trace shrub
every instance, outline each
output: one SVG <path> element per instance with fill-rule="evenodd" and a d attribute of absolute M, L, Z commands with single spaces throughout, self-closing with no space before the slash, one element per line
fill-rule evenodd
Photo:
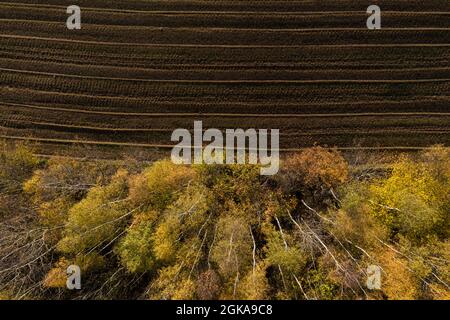
<path fill-rule="evenodd" d="M 294 154 L 286 159 L 282 165 L 280 172 L 279 179 L 281 185 L 284 191 L 288 193 L 303 192 L 318 193 L 331 188 L 335 188 L 346 181 L 349 173 L 348 164 L 339 152 L 335 149 L 327 149 L 317 146 L 318 147 L 309 148 L 299 153 Z"/>

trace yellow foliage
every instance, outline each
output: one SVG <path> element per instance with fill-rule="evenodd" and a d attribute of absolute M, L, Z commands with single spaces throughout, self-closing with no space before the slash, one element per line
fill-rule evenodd
<path fill-rule="evenodd" d="M 195 283 L 191 280 L 182 276 L 180 265 L 174 265 L 160 269 L 158 276 L 152 283 L 150 286 L 150 294 L 148 298 L 158 300 L 180 300 L 193 299 L 195 294 Z"/>
<path fill-rule="evenodd" d="M 9 292 L 5 291 L 0 291 L 0 301 L 11 300 L 12 300 L 12 299 Z"/>
<path fill-rule="evenodd" d="M 76 204 L 70 209 L 68 222 L 64 233 L 65 237 L 58 243 L 58 248 L 61 252 L 68 253 L 77 253 L 95 247 L 103 242 L 113 239 L 125 226 L 128 209 L 126 205 L 128 173 L 124 170 L 119 170 L 112 179 L 110 184 L 104 187 L 100 186 L 91 189 L 85 199 Z"/>
<path fill-rule="evenodd" d="M 61 258 L 55 265 L 55 267 L 51 269 L 50 270 L 46 275 L 44 280 L 43 283 L 44 286 L 50 288 L 64 288 L 66 287 L 67 275 L 67 269 L 70 264 L 65 258 Z"/>
<path fill-rule="evenodd" d="M 0 141 L 0 190 L 3 189 L 7 191 L 16 191 L 21 189 L 23 181 L 31 175 L 34 169 L 38 166 L 39 162 L 38 158 L 33 153 L 32 149 L 25 144 L 21 143 L 18 143 L 13 147 L 8 146 L 5 142 Z"/>
<path fill-rule="evenodd" d="M 450 291 L 448 288 L 441 284 L 431 284 L 430 287 L 430 291 L 433 299 L 436 300 L 450 300 Z"/>
<path fill-rule="evenodd" d="M 408 268 L 408 262 L 391 250 L 387 249 L 378 254 L 377 258 L 382 269 L 381 289 L 390 300 L 411 300 L 418 299 L 420 292 L 419 281 Z"/>
<path fill-rule="evenodd" d="M 76 256 L 73 264 L 78 265 L 83 272 L 83 273 L 94 272 L 100 270 L 105 266 L 106 262 L 105 263 L 105 258 L 99 254 L 94 252 L 90 253 Z"/>
<path fill-rule="evenodd" d="M 267 263 L 276 267 L 280 266 L 285 272 L 296 274 L 304 268 L 307 262 L 307 257 L 300 245 L 293 236 L 284 232 L 283 234 L 272 225 L 268 223 L 264 223 L 262 229 L 266 238 L 266 245 L 264 249 L 266 257 Z"/>
<path fill-rule="evenodd" d="M 59 157 L 53 157 L 48 161 L 46 169 L 36 170 L 31 178 L 23 184 L 23 190 L 30 195 L 33 203 L 35 205 L 44 225 L 51 227 L 57 227 L 63 225 L 67 222 L 68 212 L 71 207 L 85 196 L 90 188 L 98 184 L 105 183 L 109 178 L 109 174 L 113 175 L 112 169 L 105 164 L 94 163 Z M 59 229 L 53 232 L 53 237 L 59 239 Z"/>
<path fill-rule="evenodd" d="M 51 201 L 61 196 L 65 196 L 76 201 L 82 199 L 89 189 L 97 184 L 102 184 L 106 182 L 113 173 L 114 168 L 110 167 L 106 164 L 101 164 L 94 162 L 86 162 L 72 159 L 57 157 L 52 157 L 48 162 L 45 169 L 35 171 L 32 178 L 24 184 L 24 190 L 28 193 L 33 196 L 33 199 L 36 204 Z"/>
<path fill-rule="evenodd" d="M 266 266 L 261 263 L 256 265 L 255 269 L 250 270 L 240 283 L 238 289 L 238 295 L 240 299 L 247 300 L 263 300 L 268 299 L 269 285 L 268 280 L 266 276 Z"/>
<path fill-rule="evenodd" d="M 175 199 L 176 194 L 182 191 L 183 187 L 187 185 L 195 176 L 195 172 L 190 167 L 173 164 L 170 160 L 163 160 L 154 163 L 141 174 L 132 177 L 129 183 L 130 187 L 129 194 L 130 200 L 134 203 L 159 210 L 163 209 Z"/>
<path fill-rule="evenodd" d="M 38 211 L 42 220 L 41 220 L 44 225 L 51 226 L 60 226 L 64 225 L 67 220 L 69 210 L 74 203 L 65 197 L 61 197 L 54 200 L 55 201 L 44 202 L 38 207 Z"/>
<path fill-rule="evenodd" d="M 194 298 L 195 288 L 195 283 L 190 279 L 185 279 L 178 283 L 178 284 L 172 295 L 172 300 L 185 300 L 192 299 Z"/>
<path fill-rule="evenodd" d="M 165 261 L 169 261 L 174 258 L 177 245 L 177 240 L 179 236 L 180 232 L 180 223 L 179 218 L 175 215 L 169 215 L 157 228 L 152 238 L 155 244 L 154 249 L 155 256 L 160 260 Z"/>
<path fill-rule="evenodd" d="M 398 228 L 400 232 L 406 235 L 412 240 L 421 240 L 431 234 L 441 232 L 446 218 L 448 221 L 448 212 L 441 206 L 445 206 L 443 196 L 447 196 L 450 184 L 436 180 L 432 171 L 427 163 L 417 162 L 405 157 L 393 165 L 392 173 L 388 179 L 379 180 L 379 182 L 371 185 L 370 190 L 372 194 L 372 214 L 380 221 L 391 228 Z"/>

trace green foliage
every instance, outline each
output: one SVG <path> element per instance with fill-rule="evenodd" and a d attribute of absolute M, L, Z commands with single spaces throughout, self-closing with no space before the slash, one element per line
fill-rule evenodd
<path fill-rule="evenodd" d="M 274 225 L 266 225 L 264 228 L 264 233 L 266 236 L 266 258 L 268 263 L 276 267 L 280 266 L 282 269 L 290 274 L 297 274 L 305 267 L 307 260 L 306 256 L 302 249 L 295 241 L 293 237 L 285 232 L 283 234 L 275 229 Z"/>
<path fill-rule="evenodd" d="M 338 286 L 319 270 L 315 270 L 313 269 L 308 272 L 306 276 L 307 278 L 307 282 L 309 285 L 308 292 L 310 296 L 320 300 L 332 300 L 336 298 L 337 294 Z"/>
<path fill-rule="evenodd" d="M 139 273 L 150 271 L 155 267 L 155 259 L 153 251 L 153 244 L 152 237 L 154 230 L 152 222 L 144 222 L 131 226 L 128 228 L 126 236 L 123 237 L 116 248 L 116 251 L 120 258 L 122 263 L 127 269 L 130 272 L 141 272 Z"/>
<path fill-rule="evenodd" d="M 370 197 L 369 185 L 365 182 L 360 182 L 347 185 L 341 192 L 345 195 L 341 200 L 340 209 L 332 211 L 330 217 L 335 223 L 325 225 L 341 242 L 346 244 L 346 248 L 355 256 L 360 257 L 364 256 L 364 252 L 351 244 L 357 244 L 358 246 L 367 250 L 375 250 L 379 245 L 378 239 L 386 240 L 388 237 L 388 229 L 373 216 L 371 203 L 367 201 Z"/>

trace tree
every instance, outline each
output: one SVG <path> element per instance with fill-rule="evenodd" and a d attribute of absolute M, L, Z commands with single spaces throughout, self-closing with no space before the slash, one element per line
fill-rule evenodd
<path fill-rule="evenodd" d="M 195 296 L 195 283 L 184 274 L 181 270 L 182 266 L 176 264 L 171 266 L 165 267 L 160 270 L 155 280 L 150 284 L 149 293 L 149 298 L 159 300 L 182 300 L 193 299 Z"/>
<path fill-rule="evenodd" d="M 152 271 L 155 266 L 155 258 L 153 250 L 153 245 L 152 236 L 154 231 L 154 227 L 152 221 L 143 221 L 129 227 L 125 236 L 121 239 L 116 248 L 116 252 L 120 258 L 122 264 L 126 267 L 128 271 L 133 273 L 137 272 L 141 273 L 145 272 Z"/>
<path fill-rule="evenodd" d="M 348 175 L 349 167 L 338 151 L 316 147 L 287 158 L 279 177 L 262 177 L 255 165 L 176 165 L 167 160 L 158 161 L 147 167 L 140 163 L 124 164 L 53 157 L 47 162 L 34 162 L 31 152 L 19 151 L 23 156 L 5 154 L 0 160 L 4 182 L 19 172 L 15 166 L 29 166 L 28 172 L 19 178 L 28 196 L 20 190 L 9 191 L 1 190 L 0 199 L 3 222 L 0 226 L 0 269 L 1 295 L 8 298 L 97 299 L 133 298 L 168 299 L 449 299 L 449 229 L 450 197 L 449 150 L 440 146 L 421 153 L 400 157 L 364 179 Z M 83 291 L 65 291 L 66 269 L 72 263 L 81 267 L 83 278 Z M 371 290 L 366 287 L 367 269 L 371 264 L 382 267 L 381 290 Z"/>
<path fill-rule="evenodd" d="M 154 163 L 141 174 L 135 176 L 130 179 L 130 187 L 129 196 L 131 201 L 136 204 L 142 205 L 144 209 L 149 209 L 162 210 L 175 200 L 177 196 L 187 184 L 195 178 L 195 172 L 190 168 L 186 166 L 176 165 L 168 160 L 162 160 Z"/>
<path fill-rule="evenodd" d="M 361 258 L 367 254 L 363 251 L 376 251 L 380 244 L 377 239 L 387 240 L 389 235 L 389 229 L 375 218 L 372 213 L 372 207 L 370 201 L 370 184 L 365 182 L 358 181 L 347 185 L 341 189 L 342 197 L 339 209 L 330 210 L 329 219 L 335 223 L 328 223 L 323 226 L 328 230 L 345 246 L 345 250 L 349 250 L 352 256 Z"/>
<path fill-rule="evenodd" d="M 258 264 L 244 276 L 241 283 L 239 287 L 238 295 L 239 299 L 248 300 L 264 300 L 269 298 L 269 292 L 270 288 L 266 272 L 267 266 L 262 262 Z"/>
<path fill-rule="evenodd" d="M 179 238 L 181 230 L 181 223 L 178 217 L 174 215 L 167 215 L 163 222 L 157 227 L 153 236 L 152 235 L 152 240 L 154 243 L 154 252 L 157 259 L 168 262 L 174 259 L 179 246 L 177 239 Z"/>
<path fill-rule="evenodd" d="M 306 149 L 300 153 L 294 154 L 287 158 L 282 165 L 278 179 L 281 186 L 286 193 L 308 193 L 312 195 L 317 195 L 334 188 L 347 181 L 349 172 L 348 163 L 336 149 L 328 149 L 318 146 Z"/>
<path fill-rule="evenodd" d="M 417 162 L 405 157 L 403 157 L 393 165 L 392 174 L 386 179 L 380 179 L 370 187 L 371 195 L 372 214 L 383 223 L 391 229 L 394 235 L 398 232 L 406 236 L 411 240 L 419 242 L 427 240 L 425 239 L 434 234 L 443 236 L 448 230 L 448 224 L 449 218 L 446 201 L 447 196 L 450 185 L 447 181 L 438 180 L 433 173 L 433 169 L 425 162 Z"/>
<path fill-rule="evenodd" d="M 59 250 L 64 253 L 75 254 L 92 250 L 101 251 L 102 247 L 117 239 L 126 227 L 127 219 L 131 215 L 132 211 L 127 205 L 126 200 L 128 193 L 127 172 L 123 170 L 119 170 L 108 185 L 94 187 L 90 189 L 86 197 L 70 209 L 67 224 L 64 230 L 64 237 L 59 241 L 58 246 Z"/>
<path fill-rule="evenodd" d="M 37 206 L 37 210 L 42 220 L 43 224 L 49 227 L 58 227 L 64 225 L 67 221 L 69 209 L 76 203 L 85 197 L 89 189 L 97 185 L 103 185 L 109 182 L 110 178 L 114 173 L 115 168 L 105 163 L 98 163 L 59 157 L 52 157 L 48 162 L 45 168 L 35 171 L 32 177 L 24 183 L 24 191 L 30 195 L 33 203 Z M 59 232 L 56 232 L 55 237 L 59 238 Z"/>
<path fill-rule="evenodd" d="M 218 229 L 215 243 L 212 249 L 212 253 L 211 257 L 213 262 L 217 264 L 219 274 L 225 279 L 235 278 L 243 275 L 250 268 L 252 261 L 252 250 L 253 244 L 251 236 L 249 232 L 249 227 L 244 220 L 236 217 L 229 216 L 227 217 L 223 217 L 218 220 Z"/>
<path fill-rule="evenodd" d="M 392 250 L 386 249 L 378 254 L 378 258 L 383 271 L 382 276 L 382 290 L 389 300 L 411 300 L 418 299 L 420 290 L 419 287 L 419 281 L 410 270 L 409 271 L 407 261 Z"/>
<path fill-rule="evenodd" d="M 277 268 L 281 267 L 281 269 L 288 274 L 298 274 L 305 267 L 307 260 L 306 256 L 302 249 L 291 234 L 281 230 L 277 230 L 272 224 L 268 225 L 266 224 L 263 229 L 264 234 L 266 238 L 267 243 L 265 248 L 266 252 L 266 259 L 269 265 L 275 266 Z"/>

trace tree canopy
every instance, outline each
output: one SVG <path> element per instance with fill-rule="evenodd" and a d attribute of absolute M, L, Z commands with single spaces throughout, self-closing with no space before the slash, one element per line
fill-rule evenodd
<path fill-rule="evenodd" d="M 1 295 L 13 298 L 86 298 L 109 299 L 117 298 L 178 299 L 448 299 L 450 275 L 449 265 L 450 159 L 448 148 L 438 146 L 417 154 L 399 156 L 380 174 L 363 179 L 354 175 L 355 170 L 336 149 L 314 147 L 286 157 L 278 174 L 274 177 L 260 176 L 258 167 L 253 165 L 203 165 L 185 166 L 162 160 L 141 167 L 125 162 L 114 164 L 54 157 L 46 161 L 39 161 L 28 146 L 20 145 L 0 152 L 0 180 L 3 194 L 9 194 L 9 201 L 20 198 L 30 217 L 20 233 L 8 232 L 15 241 L 0 239 L 0 250 L 5 257 L 0 264 Z M 66 268 L 72 264 L 79 265 L 83 273 L 83 290 L 77 292 L 65 290 Z M 371 264 L 382 268 L 382 286 L 380 290 L 372 290 L 366 287 L 367 269 Z M 24 297 L 23 289 L 33 287 L 22 271 L 25 266 L 35 268 L 37 279 L 46 290 L 29 289 Z M 6 196 L 0 198 L 3 216 L 14 217 L 22 212 L 9 209 L 6 216 Z"/>

